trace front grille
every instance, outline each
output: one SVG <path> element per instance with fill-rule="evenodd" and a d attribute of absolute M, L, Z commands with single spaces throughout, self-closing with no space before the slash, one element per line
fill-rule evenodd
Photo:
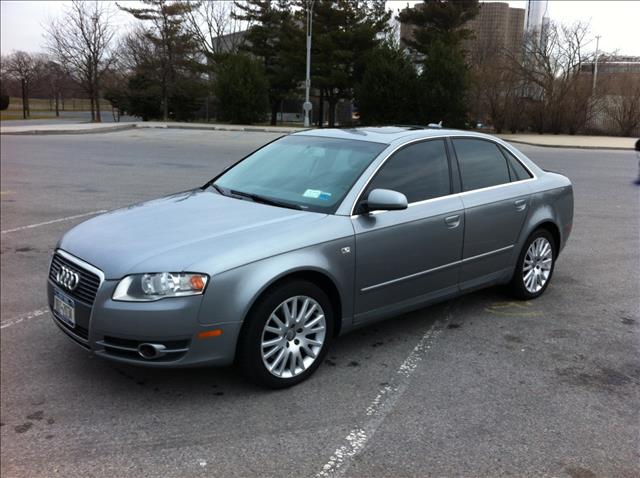
<path fill-rule="evenodd" d="M 63 265 L 79 274 L 80 279 L 76 288 L 72 292 L 61 286 L 60 286 L 64 293 L 88 305 L 93 305 L 100 283 L 100 278 L 99 276 L 68 260 L 58 254 L 54 254 L 48 278 L 57 285 L 56 276 Z"/>

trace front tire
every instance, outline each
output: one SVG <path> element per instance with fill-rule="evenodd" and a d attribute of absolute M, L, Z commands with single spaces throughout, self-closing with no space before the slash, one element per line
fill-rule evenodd
<path fill-rule="evenodd" d="M 551 234 L 546 229 L 538 229 L 531 234 L 527 240 L 519 256 L 517 266 L 510 284 L 514 296 L 520 299 L 525 300 L 535 299 L 544 293 L 550 282 L 552 277 L 557 255 L 555 241 Z"/>
<path fill-rule="evenodd" d="M 280 284 L 261 297 L 248 315 L 239 344 L 239 364 L 247 378 L 253 382 L 269 388 L 285 388 L 301 382 L 314 373 L 324 358 L 333 338 L 333 324 L 334 320 L 331 302 L 323 290 L 314 284 L 303 280 L 294 280 Z"/>

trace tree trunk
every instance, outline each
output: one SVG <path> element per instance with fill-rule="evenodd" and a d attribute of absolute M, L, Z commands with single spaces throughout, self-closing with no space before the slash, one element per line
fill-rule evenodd
<path fill-rule="evenodd" d="M 59 111 L 59 103 L 60 95 L 57 91 L 55 94 L 55 113 L 56 117 L 58 117 L 60 116 Z"/>
<path fill-rule="evenodd" d="M 329 104 L 329 110 L 328 127 L 333 128 L 335 125 L 335 118 L 336 106 L 338 98 L 332 95 L 328 98 Z"/>
<path fill-rule="evenodd" d="M 273 126 L 277 125 L 277 117 L 279 102 L 275 100 L 271 102 L 271 112 L 270 125 Z"/>
<path fill-rule="evenodd" d="M 95 120 L 95 116 L 94 99 L 92 91 L 89 95 L 90 103 L 91 118 L 91 122 L 94 122 Z"/>
<path fill-rule="evenodd" d="M 101 121 L 101 117 L 100 100 L 97 85 L 94 91 L 94 95 L 95 101 L 94 99 L 95 104 L 96 114 L 96 122 L 100 123 Z"/>
<path fill-rule="evenodd" d="M 23 101 L 23 119 L 27 119 L 28 103 L 26 91 L 26 83 L 24 79 L 21 79 L 22 103 Z"/>
<path fill-rule="evenodd" d="M 318 122 L 317 124 L 319 128 L 322 128 L 324 123 L 324 90 L 322 87 L 320 90 L 320 95 L 318 109 Z"/>
<path fill-rule="evenodd" d="M 163 121 L 167 122 L 168 120 L 168 94 L 166 80 L 165 78 L 162 83 L 162 99 L 163 117 Z"/>

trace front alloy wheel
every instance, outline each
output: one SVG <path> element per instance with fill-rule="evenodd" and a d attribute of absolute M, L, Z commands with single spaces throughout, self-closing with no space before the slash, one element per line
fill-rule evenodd
<path fill-rule="evenodd" d="M 245 321 L 238 345 L 238 361 L 244 372 L 251 381 L 270 388 L 282 388 L 294 385 L 306 379 L 315 371 L 322 361 L 327 351 L 333 336 L 333 307 L 326 293 L 319 286 L 304 280 L 289 280 L 267 290 L 254 306 Z"/>
<path fill-rule="evenodd" d="M 295 296 L 284 301 L 272 312 L 263 329 L 261 346 L 263 363 L 270 373 L 279 378 L 289 378 L 297 376 L 311 366 L 317 358 L 324 344 L 326 333 L 326 321 L 323 309 L 314 298 L 306 296 Z"/>

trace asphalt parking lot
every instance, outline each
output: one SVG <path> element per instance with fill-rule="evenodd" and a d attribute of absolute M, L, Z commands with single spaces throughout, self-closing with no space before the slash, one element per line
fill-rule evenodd
<path fill-rule="evenodd" d="M 566 174 L 575 184 L 575 213 L 573 233 L 545 295 L 533 302 L 513 302 L 501 289 L 489 289 L 381 323 L 337 339 L 325 363 L 310 380 L 289 390 L 265 391 L 246 383 L 234 368 L 167 371 L 128 367 L 93 358 L 58 331 L 46 308 L 45 284 L 50 253 L 63 232 L 91 214 L 201 185 L 227 165 L 278 135 L 269 133 L 215 132 L 149 129 L 85 135 L 1 136 L 1 418 L 1 473 L 3 477 L 49 476 L 295 476 L 439 476 L 546 476 L 580 478 L 640 476 L 640 317 L 639 304 L 640 262 L 639 187 L 632 184 L 638 168 L 635 152 L 519 147 L 543 168 Z"/>

